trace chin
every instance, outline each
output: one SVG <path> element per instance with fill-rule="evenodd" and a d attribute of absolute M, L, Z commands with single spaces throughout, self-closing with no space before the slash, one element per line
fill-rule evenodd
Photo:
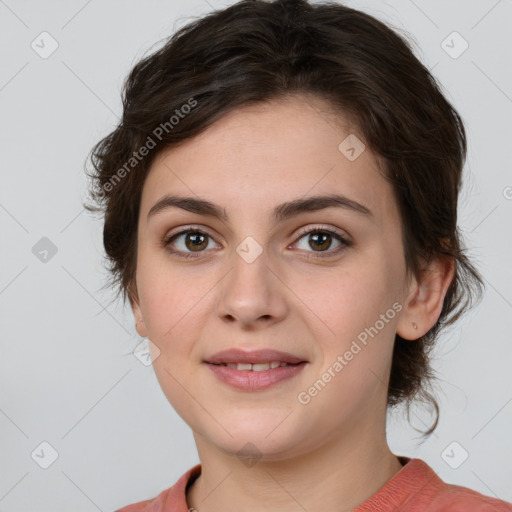
<path fill-rule="evenodd" d="M 292 436 L 284 427 L 279 433 L 280 427 L 276 428 L 276 422 L 274 417 L 274 421 L 270 421 L 266 424 L 259 423 L 259 426 L 250 425 L 245 428 L 243 426 L 226 423 L 223 425 L 227 431 L 231 433 L 232 437 L 222 429 L 222 433 L 219 438 L 219 430 L 206 437 L 208 443 L 215 445 L 221 451 L 229 455 L 239 457 L 241 460 L 245 458 L 251 459 L 272 460 L 279 460 L 289 458 L 296 450 L 298 445 L 301 445 L 305 441 Z"/>

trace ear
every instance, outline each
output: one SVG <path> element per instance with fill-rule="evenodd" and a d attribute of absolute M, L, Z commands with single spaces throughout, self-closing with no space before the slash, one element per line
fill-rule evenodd
<path fill-rule="evenodd" d="M 140 307 L 138 293 L 135 283 L 128 285 L 127 292 L 133 314 L 135 319 L 135 327 L 137 332 L 141 337 L 146 338 L 147 336 L 147 330 L 141 308 Z"/>
<path fill-rule="evenodd" d="M 453 279 L 455 271 L 455 262 L 453 258 L 443 257 L 437 257 L 426 268 L 422 270 L 420 279 L 412 278 L 409 288 L 409 292 L 397 325 L 397 334 L 402 338 L 408 340 L 415 340 L 427 333 L 435 324 L 441 313 L 446 293 Z"/>

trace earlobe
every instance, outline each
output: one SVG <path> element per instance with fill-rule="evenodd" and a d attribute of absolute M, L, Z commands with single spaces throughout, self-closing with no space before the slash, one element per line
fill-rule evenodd
<path fill-rule="evenodd" d="M 147 336 L 147 331 L 145 323 L 143 317 L 142 312 L 138 303 L 134 301 L 131 303 L 134 316 L 136 320 L 135 323 L 135 327 L 137 332 L 141 337 L 146 338 Z"/>
<path fill-rule="evenodd" d="M 433 327 L 437 321 L 441 313 L 443 306 L 446 293 L 453 279 L 455 270 L 455 263 L 453 259 L 444 257 L 440 257 L 432 262 L 427 269 L 422 272 L 421 280 L 414 280 L 414 286 L 407 299 L 405 304 L 397 326 L 397 334 L 402 338 L 408 340 L 415 340 L 421 337 Z"/>
<path fill-rule="evenodd" d="M 142 338 L 146 338 L 147 336 L 147 330 L 143 319 L 142 318 L 138 318 L 140 319 L 137 319 L 135 324 L 137 332 Z"/>
<path fill-rule="evenodd" d="M 135 327 L 138 334 L 143 338 L 147 337 L 147 331 L 146 326 L 144 322 L 143 315 L 140 307 L 138 298 L 138 294 L 131 289 L 128 290 L 128 294 L 133 314 L 136 320 L 135 323 Z"/>

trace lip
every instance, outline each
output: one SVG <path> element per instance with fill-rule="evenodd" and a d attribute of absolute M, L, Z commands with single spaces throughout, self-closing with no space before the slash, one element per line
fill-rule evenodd
<path fill-rule="evenodd" d="M 270 362 L 274 361 L 285 362 L 289 364 L 296 364 L 308 362 L 301 358 L 285 352 L 278 351 L 271 349 L 264 349 L 252 351 L 245 351 L 238 349 L 229 349 L 217 353 L 212 356 L 207 358 L 204 362 L 209 363 L 213 365 L 223 363 L 250 363 L 254 364 Z M 262 371 L 261 373 L 266 373 L 266 371 Z"/>
<path fill-rule="evenodd" d="M 268 388 L 284 380 L 289 379 L 299 374 L 308 363 L 303 361 L 291 366 L 282 366 L 272 369 L 260 371 L 246 370 L 239 370 L 218 364 L 206 363 L 206 365 L 218 379 L 236 389 L 244 391 L 260 391 Z M 280 360 L 278 358 L 273 361 Z"/>

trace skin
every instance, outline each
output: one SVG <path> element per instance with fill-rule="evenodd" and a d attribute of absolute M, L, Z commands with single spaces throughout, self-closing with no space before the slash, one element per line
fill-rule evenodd
<path fill-rule="evenodd" d="M 440 314 L 444 297 L 453 275 L 452 262 L 433 261 L 423 279 L 408 278 L 403 253 L 400 218 L 391 187 L 379 173 L 374 155 L 368 148 L 353 162 L 337 148 L 350 132 L 339 117 L 337 122 L 319 98 L 291 96 L 283 100 L 250 106 L 228 113 L 200 135 L 156 156 L 143 188 L 138 230 L 137 272 L 131 299 L 138 334 L 151 340 L 154 370 L 163 391 L 176 411 L 192 429 L 203 471 L 187 492 L 187 504 L 200 512 L 227 511 L 292 511 L 351 510 L 376 493 L 402 466 L 385 441 L 387 388 L 395 333 L 412 341 L 431 329 Z M 202 361 L 220 350 L 235 347 L 249 350 L 269 347 L 297 355 L 309 362 L 299 375 L 260 392 L 239 391 L 218 380 Z M 367 326 L 372 326 L 396 301 L 403 307 L 306 406 L 297 400 L 298 393 L 311 387 Z M 339 207 L 303 213 L 275 224 L 269 217 L 274 206 L 293 199 L 332 193 L 343 194 L 371 209 L 372 217 Z M 147 218 L 149 210 L 165 193 L 204 198 L 225 208 L 230 220 L 223 221 L 172 207 Z M 162 242 L 169 236 L 191 227 L 209 234 L 199 252 L 184 234 L 174 240 L 172 248 L 197 255 L 194 260 L 172 255 Z M 352 244 L 337 253 L 340 243 L 333 237 L 323 244 L 307 234 L 296 234 L 301 227 L 339 230 Z M 235 250 L 248 235 L 255 239 L 263 251 L 249 264 Z M 249 442 L 257 448 L 260 459 L 249 467 L 236 453 Z M 318 253 L 331 255 L 319 259 L 307 258 Z"/>

